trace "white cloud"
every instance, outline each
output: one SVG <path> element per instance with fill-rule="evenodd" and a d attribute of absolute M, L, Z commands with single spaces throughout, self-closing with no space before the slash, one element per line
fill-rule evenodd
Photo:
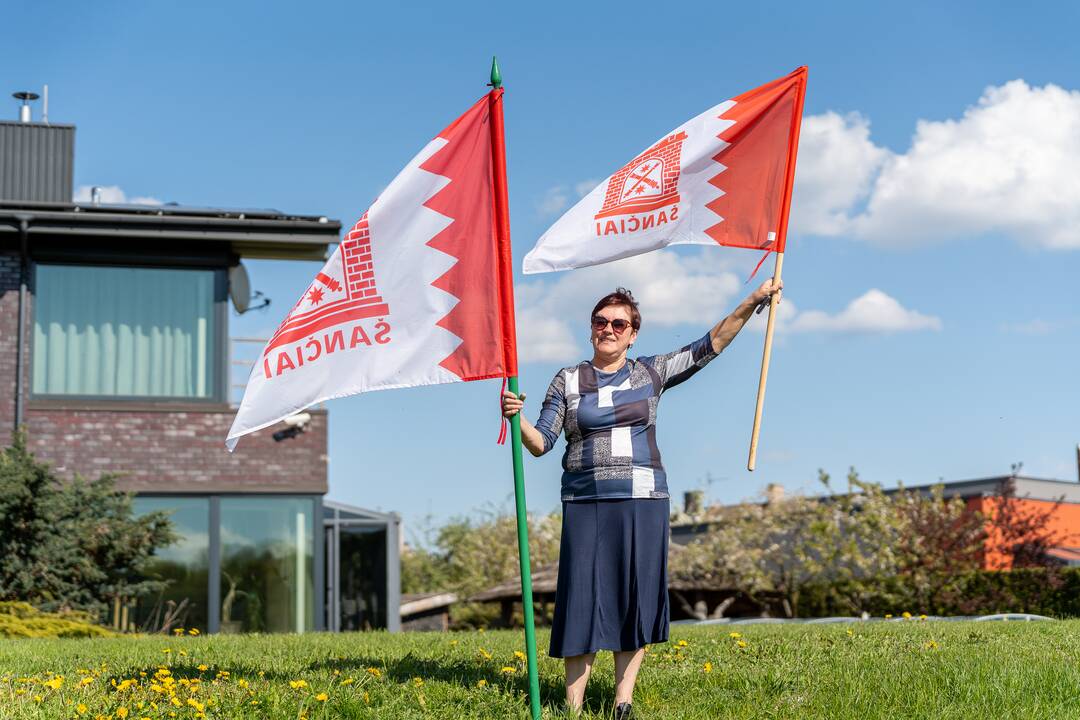
<path fill-rule="evenodd" d="M 139 196 L 128 198 L 122 188 L 115 186 L 98 186 L 100 191 L 100 202 L 104 204 L 120 204 L 149 205 L 154 206 L 164 204 L 161 200 L 153 197 Z M 92 201 L 92 185 L 83 185 L 78 187 L 74 194 L 74 201 L 78 203 L 88 203 Z"/>
<path fill-rule="evenodd" d="M 795 314 L 785 325 L 785 329 L 794 332 L 875 333 L 887 333 L 926 330 L 941 330 L 942 322 L 940 318 L 905 308 L 895 299 L 878 289 L 871 289 L 848 304 L 845 309 L 834 315 L 818 310 L 809 310 Z"/>
<path fill-rule="evenodd" d="M 618 286 L 628 287 L 639 302 L 643 318 L 643 333 L 651 327 L 693 324 L 706 328 L 718 321 L 745 289 L 729 260 L 714 252 L 701 251 L 681 254 L 671 250 L 661 250 L 611 263 L 577 270 L 556 276 L 551 280 L 525 280 L 517 289 L 519 351 L 523 361 L 571 362 L 580 359 L 588 349 L 588 315 L 597 300 Z"/>
<path fill-rule="evenodd" d="M 519 352 L 522 362 L 547 362 L 570 363 L 584 358 L 588 351 L 588 316 L 596 300 L 619 286 L 628 287 L 639 302 L 643 318 L 642 332 L 647 334 L 653 327 L 698 326 L 703 332 L 721 319 L 752 289 L 743 282 L 748 271 L 732 255 L 701 250 L 680 253 L 667 249 L 540 279 L 527 279 L 516 287 Z M 897 300 L 878 289 L 872 289 L 852 301 L 836 315 L 817 310 L 801 311 L 786 294 L 778 307 L 777 333 L 887 333 L 942 329 L 940 318 L 904 308 Z M 766 310 L 750 319 L 747 330 L 764 332 L 768 314 Z"/>
<path fill-rule="evenodd" d="M 855 113 L 843 116 L 833 112 L 805 118 L 801 129 L 800 144 L 792 211 L 792 227 L 809 234 L 832 235 L 847 232 L 851 223 L 848 214 L 855 204 L 865 199 L 871 188 L 871 183 L 888 156 L 888 152 L 870 142 L 870 125 L 867 119 Z"/>
<path fill-rule="evenodd" d="M 1026 243 L 1053 249 L 1080 249 L 1080 119 L 1080 91 L 1069 91 L 1052 84 L 1036 88 L 1019 79 L 989 89 L 957 119 L 919 120 L 910 148 L 898 155 L 870 142 L 868 121 L 854 114 L 844 117 L 831 113 L 805 118 L 799 159 L 793 225 L 796 231 L 822 235 L 847 235 L 883 244 L 910 244 L 1001 233 Z"/>
<path fill-rule="evenodd" d="M 569 196 L 567 187 L 564 185 L 558 185 L 547 190 L 541 198 L 537 201 L 536 205 L 538 213 L 542 216 L 553 216 L 559 213 L 569 205 Z"/>
<path fill-rule="evenodd" d="M 537 200 L 536 205 L 539 216 L 546 217 L 557 215 L 570 206 L 572 201 L 576 201 L 588 194 L 600 181 L 595 179 L 588 179 L 575 183 L 572 187 L 565 184 L 556 185 L 546 190 L 542 197 Z"/>

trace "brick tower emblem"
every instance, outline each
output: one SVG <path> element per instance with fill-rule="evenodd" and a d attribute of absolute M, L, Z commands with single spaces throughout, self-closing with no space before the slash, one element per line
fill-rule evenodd
<path fill-rule="evenodd" d="M 595 218 L 599 219 L 612 216 L 653 211 L 679 202 L 678 184 L 680 173 L 680 160 L 682 144 L 687 138 L 686 132 L 679 132 L 668 136 L 632 160 L 609 179 L 603 206 Z"/>
<path fill-rule="evenodd" d="M 264 352 L 264 356 L 276 347 L 303 340 L 314 333 L 331 327 L 366 318 L 389 316 L 389 308 L 377 292 L 368 217 L 366 212 L 347 234 L 332 258 L 320 272 L 271 339 Z"/>

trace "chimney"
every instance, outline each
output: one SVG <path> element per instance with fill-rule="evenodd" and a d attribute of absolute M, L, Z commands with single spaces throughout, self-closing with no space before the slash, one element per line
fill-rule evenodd
<path fill-rule="evenodd" d="M 684 493 L 684 513 L 691 516 L 695 516 L 703 512 L 704 498 L 704 490 L 692 490 Z"/>
<path fill-rule="evenodd" d="M 32 122 L 32 118 L 30 102 L 39 99 L 39 95 L 32 92 L 21 91 L 13 93 L 13 97 L 18 100 L 22 101 L 19 112 L 19 122 L 24 123 L 28 123 Z"/>
<path fill-rule="evenodd" d="M 784 500 L 785 494 L 785 490 L 782 485 L 775 483 L 771 483 L 767 485 L 765 493 L 766 495 L 766 505 L 772 505 L 778 503 Z"/>

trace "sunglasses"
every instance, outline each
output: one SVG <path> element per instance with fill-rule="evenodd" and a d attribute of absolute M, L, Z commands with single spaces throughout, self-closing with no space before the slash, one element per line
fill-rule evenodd
<path fill-rule="evenodd" d="M 594 316 L 591 321 L 592 329 L 598 332 L 603 331 L 609 323 L 616 334 L 622 334 L 632 324 L 628 321 L 620 318 L 609 320 L 601 316 Z"/>

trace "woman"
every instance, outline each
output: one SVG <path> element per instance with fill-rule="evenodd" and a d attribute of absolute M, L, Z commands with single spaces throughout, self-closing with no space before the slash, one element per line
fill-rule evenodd
<path fill-rule="evenodd" d="M 627 351 L 636 341 L 642 322 L 637 303 L 629 291 L 621 288 L 599 300 L 591 315 L 592 360 L 560 370 L 551 383 L 536 426 L 521 418 L 522 443 L 535 457 L 550 451 L 563 430 L 567 439 L 562 478 L 563 526 L 555 610 L 549 655 L 565 658 L 567 706 L 579 712 L 596 651 L 603 649 L 615 651 L 616 719 L 630 719 L 634 686 L 647 644 L 667 642 L 669 625 L 667 575 L 669 493 L 655 435 L 657 403 L 662 393 L 692 376 L 721 352 L 746 324 L 756 307 L 782 288 L 782 282 L 766 281 L 702 338 L 673 353 L 628 360 Z M 502 398 L 503 415 L 508 418 L 520 412 L 525 400 L 507 391 Z"/>

